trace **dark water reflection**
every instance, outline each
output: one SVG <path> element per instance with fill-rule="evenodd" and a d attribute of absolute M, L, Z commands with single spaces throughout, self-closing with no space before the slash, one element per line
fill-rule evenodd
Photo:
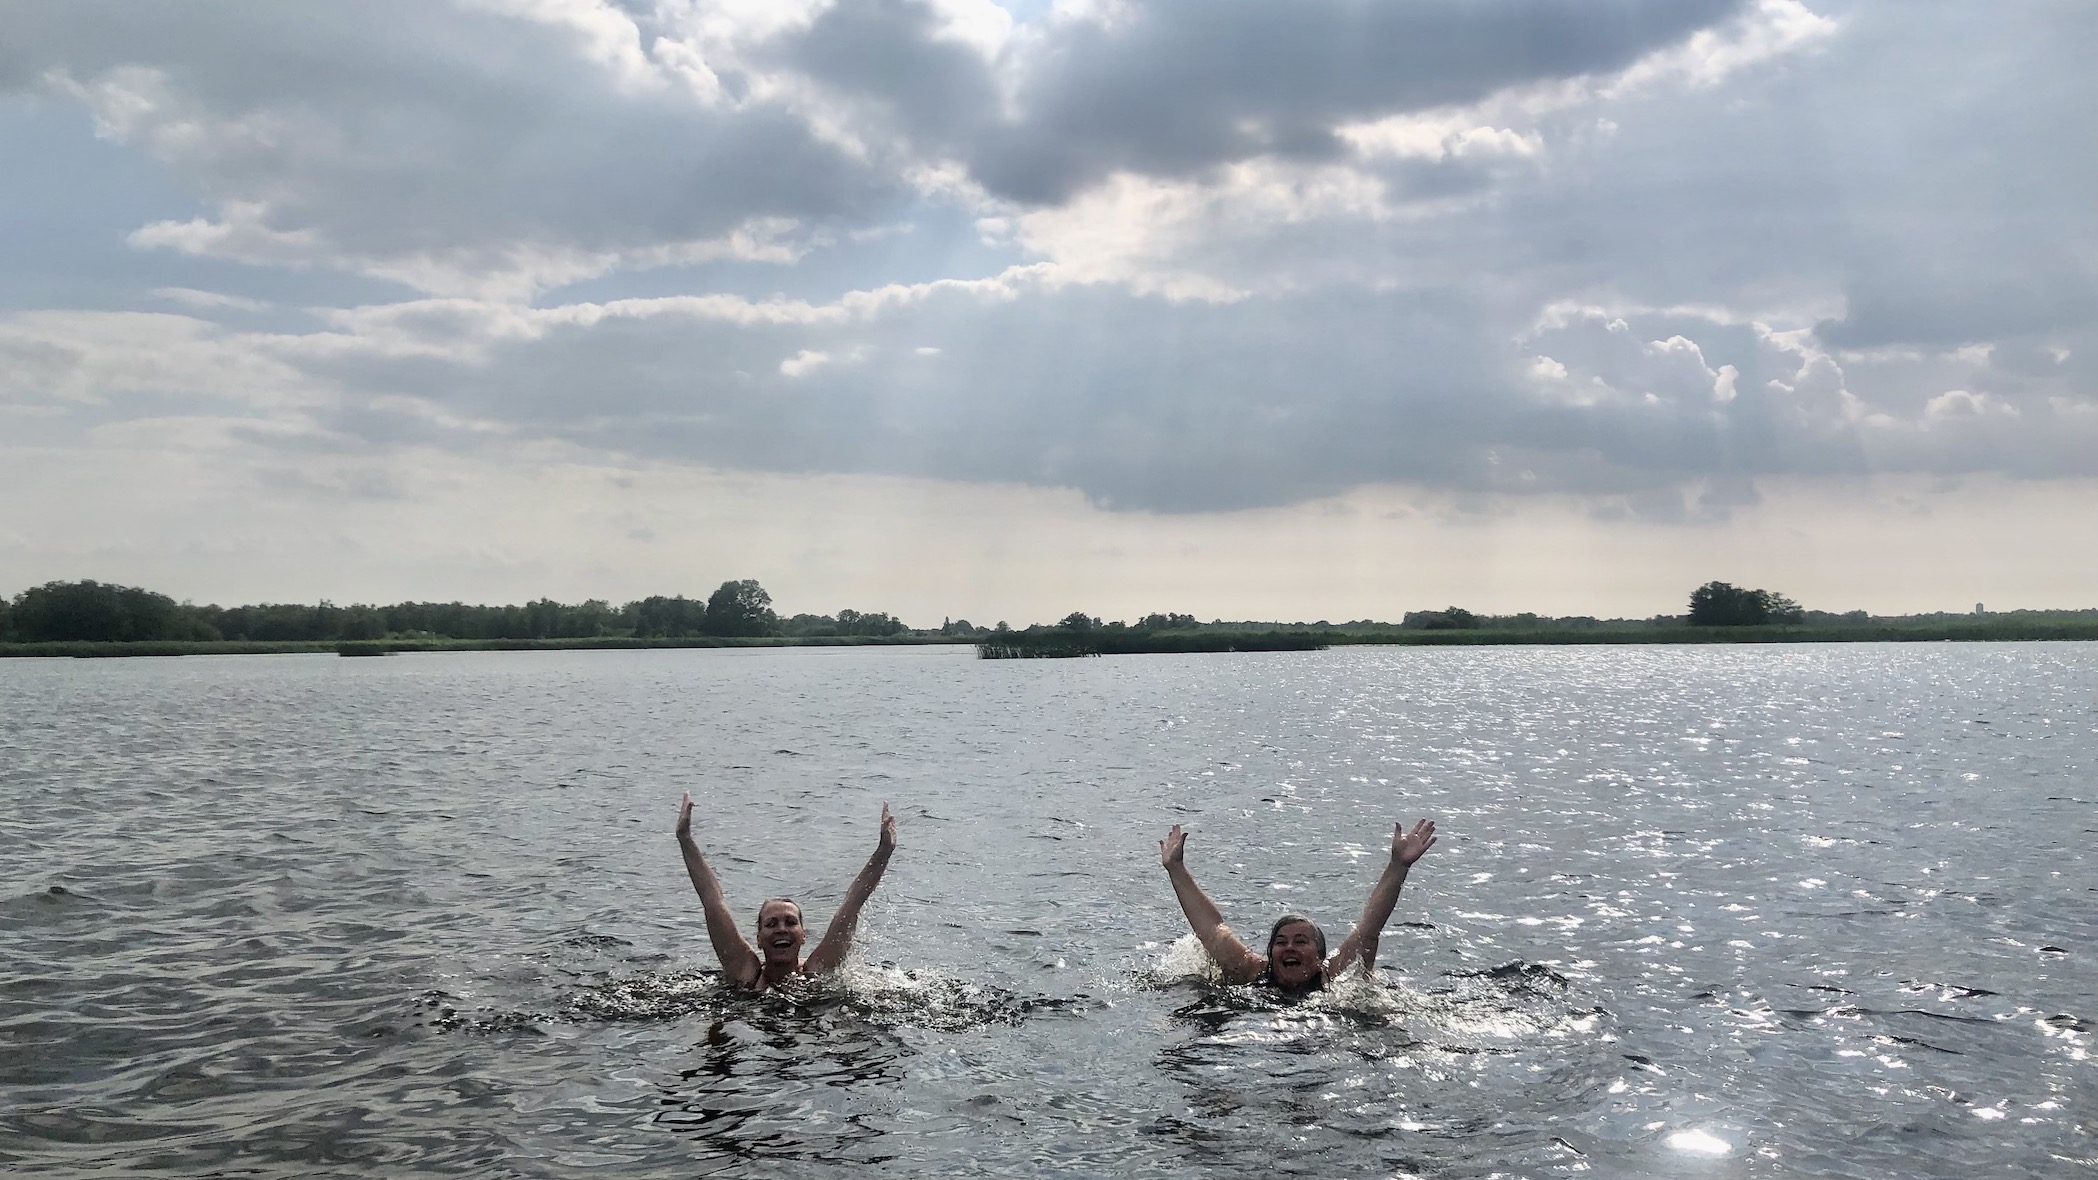
<path fill-rule="evenodd" d="M 690 1139 L 703 1150 L 700 1159 L 718 1155 L 721 1161 L 817 1161 L 836 1164 L 875 1164 L 895 1157 L 878 1142 L 887 1134 L 878 1117 L 894 1107 L 894 1089 L 902 1084 L 908 1048 L 891 1031 L 852 1020 L 770 1020 L 763 1026 L 718 1020 L 709 1025 L 696 1050 L 700 1062 L 679 1072 L 677 1081 L 665 1084 L 655 1123 Z"/>
<path fill-rule="evenodd" d="M 926 651 L 564 653 L 0 663 L 0 1168 L 18 1175 L 477 1176 L 908 1175 L 1951 1176 L 2098 1173 L 2098 970 L 2098 648 L 2046 644 L 1814 648 L 1374 651 L 986 664 Z M 1290 1005 L 1201 983 L 1154 852 L 1166 824 L 1187 822 L 1196 873 L 1242 929 L 1302 909 L 1343 930 L 1395 819 L 1435 815 L 1446 837 L 1410 883 L 1384 943 L 1382 979 Z M 722 990 L 666 828 L 683 789 L 702 801 L 702 836 L 739 905 L 791 892 L 821 921 L 869 847 L 881 800 L 902 816 L 904 848 L 864 921 L 864 963 L 837 985 L 753 998 Z"/>

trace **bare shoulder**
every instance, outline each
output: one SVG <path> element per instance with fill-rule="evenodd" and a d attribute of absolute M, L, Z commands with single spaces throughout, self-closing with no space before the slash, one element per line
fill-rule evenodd
<path fill-rule="evenodd" d="M 1249 948 L 1228 924 L 1219 923 L 1216 929 L 1216 937 L 1211 945 L 1206 947 L 1226 982 L 1233 984 L 1251 982 L 1269 967 L 1266 958 Z"/>

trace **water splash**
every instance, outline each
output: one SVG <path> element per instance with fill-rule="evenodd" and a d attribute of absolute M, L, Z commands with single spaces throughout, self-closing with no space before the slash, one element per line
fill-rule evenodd
<path fill-rule="evenodd" d="M 535 1033 L 545 1024 L 672 1021 L 693 1017 L 735 1019 L 766 1026 L 849 1019 L 877 1027 L 957 1031 L 995 1025 L 1016 1025 L 1040 1013 L 1082 1013 L 1092 1004 L 1091 996 L 1029 996 L 993 986 L 885 965 L 850 965 L 833 976 L 814 979 L 796 978 L 757 994 L 729 986 L 718 972 L 680 971 L 641 974 L 566 986 L 551 1011 L 463 1009 L 452 994 L 433 990 L 422 995 L 423 1005 L 438 1011 L 424 1022 L 437 1030 L 479 1033 Z"/>

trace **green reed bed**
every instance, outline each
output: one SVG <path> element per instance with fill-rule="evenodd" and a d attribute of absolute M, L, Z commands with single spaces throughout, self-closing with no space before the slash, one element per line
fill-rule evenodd
<path fill-rule="evenodd" d="M 989 659 L 1068 658 L 1105 655 L 1138 654 L 1323 650 L 1334 640 L 1332 632 L 1274 630 L 1261 632 L 1203 631 L 1153 632 L 1099 630 L 1082 632 L 1049 629 L 999 634 L 977 641 L 979 657 Z"/>

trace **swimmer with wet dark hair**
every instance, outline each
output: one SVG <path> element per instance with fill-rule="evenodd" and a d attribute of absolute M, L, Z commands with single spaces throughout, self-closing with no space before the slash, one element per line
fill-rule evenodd
<path fill-rule="evenodd" d="M 1307 918 L 1293 914 L 1282 916 L 1271 929 L 1265 955 L 1254 952 L 1224 923 L 1219 909 L 1195 883 L 1184 864 L 1185 831 L 1177 823 L 1159 844 L 1161 860 L 1192 931 L 1218 966 L 1227 984 L 1258 983 L 1295 995 L 1320 989 L 1359 960 L 1366 976 L 1373 969 L 1379 938 L 1412 865 L 1436 842 L 1434 821 L 1420 820 L 1407 832 L 1402 824 L 1395 824 L 1389 860 L 1365 903 L 1360 920 L 1335 953 L 1328 957 L 1324 932 Z"/>
<path fill-rule="evenodd" d="M 817 976 L 837 971 L 849 954 L 862 908 L 878 886 L 897 844 L 896 822 L 887 805 L 883 805 L 876 851 L 853 881 L 815 950 L 805 960 L 800 954 L 806 938 L 801 908 L 792 898 L 776 897 L 761 903 L 757 919 L 758 946 L 755 950 L 738 929 L 716 877 L 691 836 L 692 800 L 688 791 L 682 799 L 675 830 L 687 872 L 703 904 L 709 936 L 726 978 L 739 987 L 761 992 L 794 975 Z"/>

